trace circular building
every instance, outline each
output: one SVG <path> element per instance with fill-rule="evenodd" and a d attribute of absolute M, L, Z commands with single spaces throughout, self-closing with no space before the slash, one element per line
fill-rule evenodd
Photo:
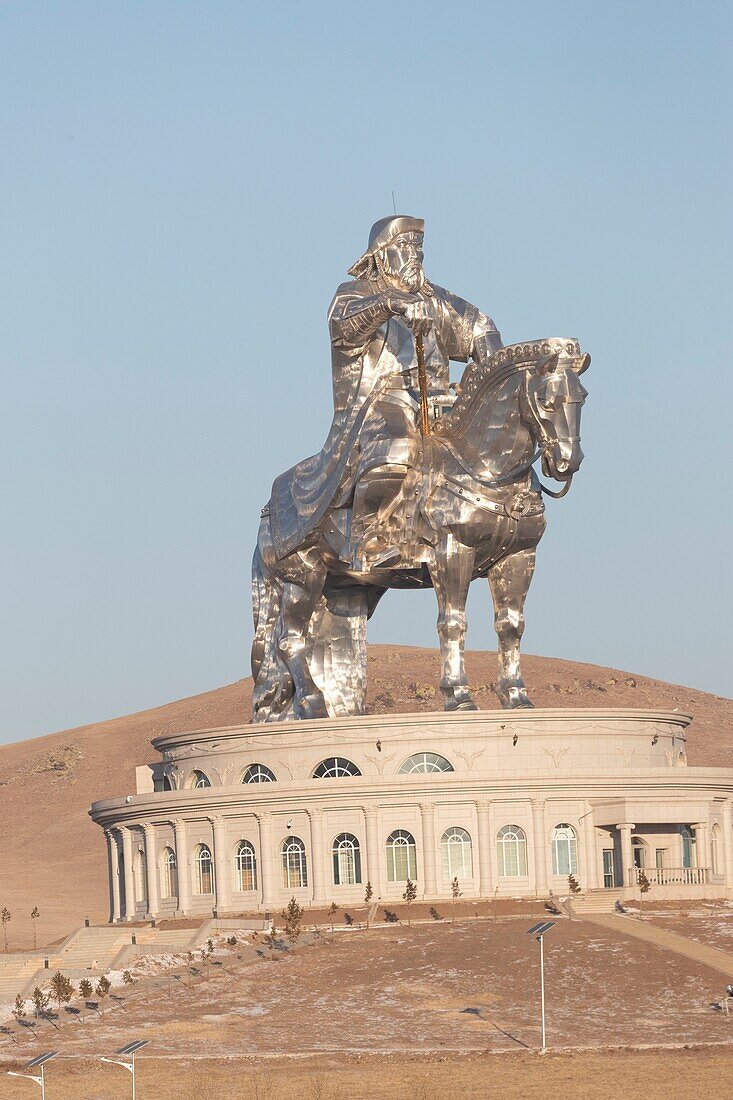
<path fill-rule="evenodd" d="M 535 710 L 363 716 L 261 725 L 245 725 L 167 735 L 152 742 L 162 760 L 137 768 L 137 792 L 125 798 L 95 802 L 90 812 L 107 837 L 111 920 L 230 914 L 280 908 L 293 896 L 306 906 L 359 904 L 370 882 L 373 901 L 388 904 L 401 900 L 408 878 L 416 884 L 419 899 L 449 899 L 455 878 L 465 898 L 563 894 L 573 874 L 586 894 L 604 904 L 633 891 L 643 870 L 656 898 L 733 897 L 733 769 L 687 767 L 685 730 L 691 718 L 677 713 L 621 709 Z"/>

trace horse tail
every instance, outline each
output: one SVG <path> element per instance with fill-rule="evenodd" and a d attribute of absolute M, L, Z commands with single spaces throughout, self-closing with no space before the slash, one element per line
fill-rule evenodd
<path fill-rule="evenodd" d="M 274 703 L 283 694 L 284 682 L 289 676 L 277 651 L 281 603 L 281 588 L 276 578 L 265 564 L 258 541 L 252 564 L 252 602 L 254 626 L 254 635 L 251 652 L 251 664 L 253 683 L 252 713 L 254 722 L 266 721 L 275 708 Z"/>

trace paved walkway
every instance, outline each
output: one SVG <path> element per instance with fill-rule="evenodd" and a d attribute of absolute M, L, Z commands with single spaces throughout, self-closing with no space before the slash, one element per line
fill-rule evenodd
<path fill-rule="evenodd" d="M 634 937 L 712 968 L 733 979 L 733 955 L 663 928 L 621 914 L 583 913 L 582 919 L 615 931 L 620 934 Z"/>

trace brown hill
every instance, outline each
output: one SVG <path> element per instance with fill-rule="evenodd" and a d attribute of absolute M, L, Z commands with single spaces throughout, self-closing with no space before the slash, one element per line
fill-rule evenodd
<path fill-rule="evenodd" d="M 249 679 L 147 711 L 6 746 L 0 746 L 0 826 L 3 843 L 0 907 L 7 906 L 13 916 L 8 927 L 10 949 L 30 945 L 30 909 L 40 907 L 39 943 L 63 935 L 87 915 L 96 920 L 108 917 L 105 837 L 86 814 L 95 799 L 120 796 L 134 791 L 134 767 L 156 757 L 149 743 L 152 738 L 173 731 L 233 724 L 248 720 L 252 683 Z M 688 747 L 689 764 L 733 767 L 733 700 L 602 667 L 528 655 L 523 658 L 523 671 L 536 706 L 675 708 L 694 715 Z M 374 646 L 370 648 L 367 706 L 370 712 L 408 712 L 441 710 L 437 652 L 410 647 Z M 467 659 L 470 680 L 478 706 L 486 710 L 499 707 L 490 685 L 497 665 L 494 653 L 472 652 Z"/>

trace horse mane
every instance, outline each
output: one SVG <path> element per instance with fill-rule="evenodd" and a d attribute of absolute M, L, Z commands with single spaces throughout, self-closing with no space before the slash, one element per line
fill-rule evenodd
<path fill-rule="evenodd" d="M 514 375 L 535 365 L 531 363 L 519 365 L 514 362 L 507 362 L 496 366 L 493 356 L 481 365 L 471 361 L 464 373 L 459 395 L 449 414 L 436 422 L 433 431 L 439 434 L 460 432 L 464 422 L 471 419 L 471 415 L 477 402 L 484 400 L 487 392 L 497 388 Z"/>
<path fill-rule="evenodd" d="M 551 338 L 508 345 L 498 349 L 481 365 L 472 360 L 466 368 L 461 384 L 459 397 L 448 415 L 437 423 L 433 430 L 440 434 L 447 432 L 453 434 L 461 431 L 466 421 L 470 421 L 477 402 L 484 400 L 487 391 L 497 388 L 515 374 L 532 369 L 549 355 L 556 352 L 563 355 L 580 356 L 580 345 L 575 338 Z"/>

